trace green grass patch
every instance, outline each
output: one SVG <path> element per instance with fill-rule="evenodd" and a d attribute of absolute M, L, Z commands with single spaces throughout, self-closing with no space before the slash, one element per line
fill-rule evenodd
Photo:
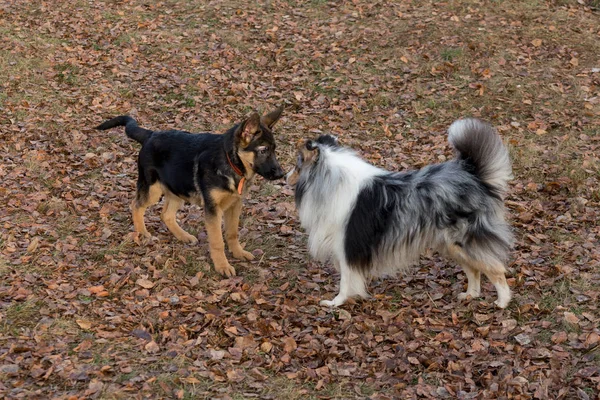
<path fill-rule="evenodd" d="M 0 324 L 0 332 L 4 335 L 12 334 L 15 335 L 19 333 L 22 329 L 33 328 L 37 323 L 40 316 L 39 311 L 44 303 L 38 299 L 29 299 L 22 302 L 16 301 L 11 302 L 4 310 L 5 316 L 4 322 Z"/>
<path fill-rule="evenodd" d="M 463 53 L 463 49 L 461 48 L 445 48 L 440 51 L 440 56 L 442 60 L 450 62 L 454 61 L 462 57 Z"/>

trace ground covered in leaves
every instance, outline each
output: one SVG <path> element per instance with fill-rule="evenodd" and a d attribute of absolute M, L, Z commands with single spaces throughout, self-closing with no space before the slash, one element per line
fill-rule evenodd
<path fill-rule="evenodd" d="M 597 1 L 303 1 L 173 1 L 10 0 L 0 2 L 0 396 L 4 398 L 257 398 L 290 399 L 330 398 L 597 399 L 600 391 L 600 233 L 599 152 L 600 142 L 600 18 Z M 452 157 L 444 131 L 454 119 L 470 115 L 492 121 L 512 151 L 515 176 L 507 203 L 518 242 L 508 272 L 515 299 L 505 311 L 493 308 L 494 288 L 484 280 L 483 298 L 460 303 L 455 296 L 467 286 L 460 268 L 434 255 L 425 256 L 407 275 L 371 283 L 372 298 L 332 310 L 318 306 L 318 300 L 335 296 L 338 278 L 331 267 L 310 262 L 293 204 L 293 191 L 282 183 L 258 182 L 244 205 L 241 241 L 258 256 L 255 262 L 231 261 L 240 275 L 224 280 L 211 270 L 201 208 L 187 206 L 179 215 L 184 226 L 201 239 L 197 246 L 180 244 L 167 232 L 156 207 L 148 211 L 148 226 L 157 239 L 143 246 L 134 240 L 129 205 L 135 188 L 137 143 L 128 140 L 121 130 L 93 131 L 104 118 L 128 112 L 148 128 L 222 132 L 253 109 L 267 110 L 283 103 L 287 108 L 277 128 L 279 157 L 286 170 L 292 166 L 296 141 L 327 131 L 377 165 L 394 170 L 417 168 Z"/>

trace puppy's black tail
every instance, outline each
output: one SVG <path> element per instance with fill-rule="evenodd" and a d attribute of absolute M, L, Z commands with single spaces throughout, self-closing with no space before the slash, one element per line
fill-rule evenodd
<path fill-rule="evenodd" d="M 142 144 L 144 144 L 151 135 L 152 135 L 153 131 L 139 127 L 136 121 L 131 117 L 126 115 L 122 115 L 106 121 L 95 128 L 99 130 L 106 130 L 114 127 L 121 126 L 125 126 L 125 132 L 128 137 Z"/>
<path fill-rule="evenodd" d="M 448 130 L 450 143 L 456 149 L 458 159 L 463 162 L 468 171 L 475 175 L 483 182 L 490 186 L 503 199 L 507 191 L 507 182 L 513 178 L 511 164 L 508 152 L 501 139 L 492 126 L 482 121 L 475 119 L 462 119 L 454 122 Z"/>

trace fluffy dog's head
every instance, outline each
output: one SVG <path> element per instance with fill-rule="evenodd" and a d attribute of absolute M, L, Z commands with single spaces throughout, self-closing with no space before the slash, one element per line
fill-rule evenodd
<path fill-rule="evenodd" d="M 286 180 L 289 185 L 294 186 L 296 185 L 302 172 L 308 170 L 318 161 L 321 148 L 325 146 L 334 148 L 339 146 L 337 138 L 332 135 L 327 134 L 321 136 L 315 140 L 309 140 L 299 145 L 297 159 L 295 167 L 286 175 Z"/>

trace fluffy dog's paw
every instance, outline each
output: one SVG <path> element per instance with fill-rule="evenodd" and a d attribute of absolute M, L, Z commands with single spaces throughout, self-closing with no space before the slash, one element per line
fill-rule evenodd
<path fill-rule="evenodd" d="M 222 275 L 228 277 L 235 276 L 236 272 L 234 268 L 227 262 L 220 264 L 215 264 L 215 270 Z"/>
<path fill-rule="evenodd" d="M 508 305 L 510 300 L 511 299 L 502 301 L 499 299 L 494 302 L 494 303 L 496 306 L 502 309 L 506 308 Z"/>
<path fill-rule="evenodd" d="M 331 307 L 336 307 L 340 306 L 344 304 L 348 298 L 347 297 L 338 295 L 332 300 L 323 300 L 318 303 L 322 306 Z"/>
<path fill-rule="evenodd" d="M 319 304 L 322 306 L 329 307 L 334 307 L 335 305 L 334 301 L 332 300 L 321 300 Z"/>
<path fill-rule="evenodd" d="M 461 300 L 471 299 L 469 300 L 479 297 L 479 294 L 475 293 L 463 292 L 459 294 L 458 293 L 457 299 L 463 301 Z"/>
<path fill-rule="evenodd" d="M 242 249 L 239 250 L 231 252 L 233 253 L 234 258 L 241 260 L 246 260 L 250 261 L 255 259 L 255 256 L 251 253 Z"/>

